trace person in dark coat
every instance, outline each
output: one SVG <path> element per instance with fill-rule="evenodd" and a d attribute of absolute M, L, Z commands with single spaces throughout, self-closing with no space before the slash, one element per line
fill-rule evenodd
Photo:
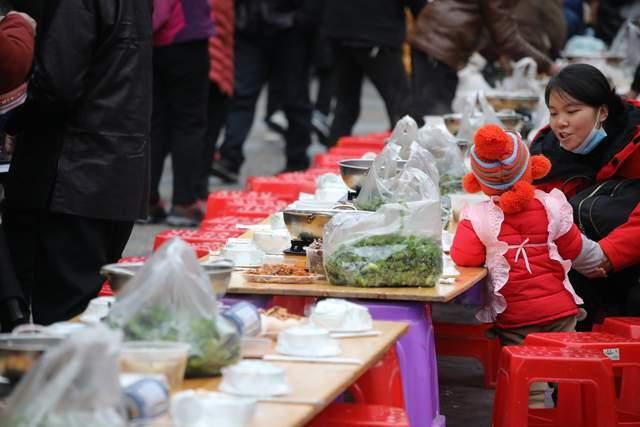
<path fill-rule="evenodd" d="M 33 74 L 30 80 L 29 99 L 9 122 L 8 133 L 18 134 L 6 189 L 6 208 L 3 213 L 3 223 L 19 279 L 32 309 L 34 322 L 45 325 L 70 318 L 82 312 L 101 288 L 100 265 L 117 261 L 125 247 L 136 219 L 145 217 L 148 203 L 149 151 L 152 86 L 152 0 L 47 0 L 33 6 L 38 13 L 38 33 Z"/>
<path fill-rule="evenodd" d="M 5 140 L 2 132 L 5 120 L 9 112 L 26 100 L 27 80 L 32 64 L 36 25 L 34 20 L 24 13 L 10 12 L 5 16 L 0 17 L 0 141 Z M 17 279 L 7 245 L 4 230 L 0 225 L 0 332 L 9 332 L 16 326 L 28 321 L 28 311 L 21 287 Z M 2 181 L 0 176 L 0 185 Z"/>

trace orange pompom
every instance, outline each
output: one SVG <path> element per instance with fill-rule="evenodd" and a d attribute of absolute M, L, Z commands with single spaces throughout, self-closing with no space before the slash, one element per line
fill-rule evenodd
<path fill-rule="evenodd" d="M 462 180 L 462 185 L 464 190 L 469 193 L 476 193 L 481 191 L 481 187 L 479 182 L 476 177 L 473 173 L 467 173 Z"/>
<path fill-rule="evenodd" d="M 502 129 L 498 126 L 493 124 L 487 124 L 478 129 L 474 136 L 474 150 L 476 154 L 481 160 L 488 161 L 502 160 L 508 157 L 513 152 L 513 143 L 511 137 Z"/>
<path fill-rule="evenodd" d="M 542 178 L 550 172 L 551 168 L 551 163 L 548 158 L 543 155 L 535 155 L 530 157 L 531 171 L 531 175 L 534 180 Z"/>
<path fill-rule="evenodd" d="M 534 197 L 534 187 L 529 183 L 524 181 L 520 181 L 513 186 L 510 190 L 505 192 L 501 195 L 499 200 L 500 206 L 505 214 L 512 214 L 520 212 L 526 209 Z"/>

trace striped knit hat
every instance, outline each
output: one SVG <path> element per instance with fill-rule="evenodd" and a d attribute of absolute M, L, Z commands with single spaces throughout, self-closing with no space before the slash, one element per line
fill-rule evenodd
<path fill-rule="evenodd" d="M 495 194 L 499 194 L 512 188 L 517 182 L 521 180 L 529 167 L 529 149 L 517 134 L 504 131 L 496 125 L 486 125 L 478 131 L 474 137 L 474 143 L 470 151 L 471 169 L 480 184 Z"/>

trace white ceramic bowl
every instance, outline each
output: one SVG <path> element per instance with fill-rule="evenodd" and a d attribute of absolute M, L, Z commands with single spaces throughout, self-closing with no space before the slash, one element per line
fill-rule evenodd
<path fill-rule="evenodd" d="M 290 392 L 290 388 L 287 381 L 286 372 L 283 368 L 266 362 L 254 360 L 243 360 L 236 364 L 222 369 L 223 380 L 220 386 L 220 390 L 226 392 L 246 396 L 264 396 L 283 395 Z"/>
<path fill-rule="evenodd" d="M 292 356 L 313 357 L 327 357 L 336 356 L 341 353 L 339 345 L 337 341 L 329 336 L 329 330 L 312 325 L 302 325 L 290 327 L 279 333 L 276 349 L 279 353 Z"/>
<path fill-rule="evenodd" d="M 280 254 L 291 246 L 291 238 L 286 229 L 285 230 L 269 231 L 254 231 L 253 238 L 256 246 L 267 254 Z"/>
<path fill-rule="evenodd" d="M 212 419 L 216 427 L 244 427 L 248 426 L 256 411 L 256 400 L 254 399 L 201 390 L 189 390 L 175 394 L 171 400 L 171 417 L 175 427 L 207 427 L 212 425 Z"/>
<path fill-rule="evenodd" d="M 311 322 L 316 326 L 327 329 L 331 331 L 360 331 L 371 330 L 373 326 L 371 315 L 366 307 L 343 300 L 339 299 L 328 299 L 320 301 L 316 304 L 310 317 Z"/>

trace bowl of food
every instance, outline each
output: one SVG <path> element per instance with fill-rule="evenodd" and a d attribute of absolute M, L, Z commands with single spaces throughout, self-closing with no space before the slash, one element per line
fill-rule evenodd
<path fill-rule="evenodd" d="M 188 343 L 160 341 L 132 341 L 124 343 L 120 355 L 120 368 L 122 372 L 126 372 L 148 374 L 160 374 L 165 376 L 169 389 L 173 392 L 178 391 L 182 384 L 185 374 L 187 363 L 187 357 L 190 346 Z"/>
<path fill-rule="evenodd" d="M 212 287 L 217 296 L 222 296 L 226 293 L 231 277 L 234 265 L 233 261 L 226 259 L 217 259 L 201 265 L 208 276 Z M 117 294 L 128 281 L 143 267 L 143 263 L 116 263 L 106 265 L 101 268 L 100 272 L 108 281 L 114 293 Z"/>
<path fill-rule="evenodd" d="M 0 334 L 0 377 L 4 378 L 3 381 L 2 393 L 10 392 L 13 388 L 20 380 L 35 364 L 42 354 L 61 343 L 64 337 L 58 336 L 31 334 L 27 335 L 5 334 Z"/>
<path fill-rule="evenodd" d="M 338 162 L 340 170 L 340 174 L 345 184 L 353 191 L 359 191 L 364 180 L 368 173 L 369 169 L 373 163 L 374 160 L 370 159 L 346 159 Z M 406 160 L 398 160 L 397 165 L 399 170 L 403 168 L 406 163 Z"/>

